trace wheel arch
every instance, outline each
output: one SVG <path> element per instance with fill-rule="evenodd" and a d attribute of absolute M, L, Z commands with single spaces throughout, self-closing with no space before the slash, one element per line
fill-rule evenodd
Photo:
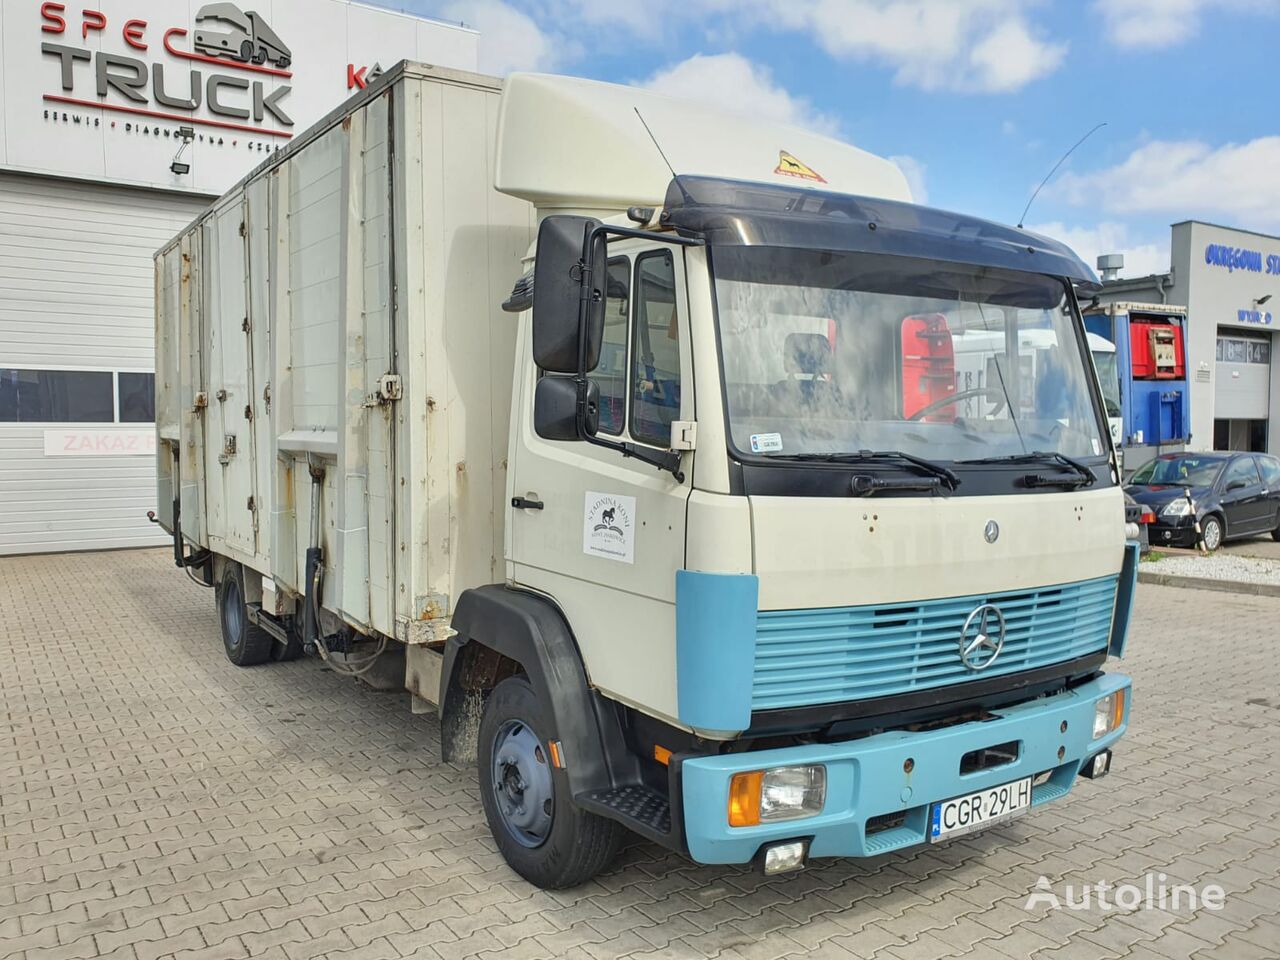
<path fill-rule="evenodd" d="M 489 585 L 465 591 L 456 604 L 451 626 L 458 632 L 445 645 L 440 681 L 441 755 L 446 762 L 475 757 L 481 708 L 490 690 L 505 677 L 524 672 L 539 699 L 548 705 L 563 753 L 566 773 L 573 793 L 605 788 L 634 774 L 626 766 L 636 763 L 627 749 L 616 707 L 590 687 L 580 652 L 566 617 L 554 602 L 546 597 L 501 585 Z"/>

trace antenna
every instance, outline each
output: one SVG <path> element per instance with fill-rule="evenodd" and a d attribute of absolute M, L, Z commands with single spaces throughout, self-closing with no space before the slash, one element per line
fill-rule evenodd
<path fill-rule="evenodd" d="M 678 176 L 646 121 L 644 119 L 638 107 L 634 107 L 637 116 L 658 151 L 664 162 L 668 167 L 674 179 Z"/>
<path fill-rule="evenodd" d="M 1036 188 L 1023 211 L 1016 226 L 1021 229 L 1031 206 L 1039 193 L 1069 156 L 1094 133 L 1101 128 L 1107 125 L 1105 121 L 1098 124 L 1090 130 L 1073 145 L 1058 161 Z"/>

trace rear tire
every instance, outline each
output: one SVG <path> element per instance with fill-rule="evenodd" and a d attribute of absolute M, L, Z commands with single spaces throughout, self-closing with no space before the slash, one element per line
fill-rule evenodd
<path fill-rule="evenodd" d="M 1270 532 L 1273 540 L 1280 541 L 1280 527 L 1278 527 Z"/>
<path fill-rule="evenodd" d="M 245 602 L 244 575 L 242 565 L 228 561 L 216 591 L 216 597 L 224 648 L 229 660 L 238 666 L 250 666 L 260 664 L 271 658 L 276 642 L 270 634 L 250 622 Z"/>
<path fill-rule="evenodd" d="M 271 656 L 272 660 L 276 662 L 288 662 L 300 658 L 304 652 L 303 644 L 295 629 L 289 629 L 289 641 L 285 645 L 275 640 Z"/>
<path fill-rule="evenodd" d="M 478 768 L 480 792 L 488 825 L 503 857 L 516 873 L 542 889 L 563 889 L 584 884 L 612 861 L 624 832 L 620 824 L 580 809 L 572 800 L 566 773 L 552 766 L 547 744 L 554 736 L 549 712 L 537 697 L 527 679 L 521 676 L 504 679 L 490 694 L 483 710 L 478 735 Z"/>

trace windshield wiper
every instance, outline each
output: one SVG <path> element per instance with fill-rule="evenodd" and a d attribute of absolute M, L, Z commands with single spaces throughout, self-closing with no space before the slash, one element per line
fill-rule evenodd
<path fill-rule="evenodd" d="M 937 480 L 953 491 L 961 483 L 958 475 L 946 467 L 932 461 L 900 451 L 880 451 L 862 450 L 857 452 L 822 453 L 772 454 L 768 458 L 807 462 L 822 462 L 844 464 L 875 463 L 894 463 L 913 468 Z M 861 495 L 872 492 L 876 489 L 905 488 L 887 481 L 880 481 L 869 486 Z M 857 492 L 859 478 L 855 477 L 855 492 Z M 910 489 L 925 489 L 917 485 Z M 878 478 L 867 477 L 868 482 Z"/>
<path fill-rule="evenodd" d="M 1074 473 L 1074 477 L 1060 476 L 1056 477 L 1037 474 L 1028 474 L 1023 479 L 1024 484 L 1029 487 L 1046 486 L 1067 486 L 1071 487 L 1090 486 L 1096 482 L 1095 474 L 1089 467 L 1074 459 L 1058 452 L 1035 451 L 1029 453 L 990 457 L 960 461 L 966 464 L 999 464 L 1046 463 L 1064 468 Z"/>

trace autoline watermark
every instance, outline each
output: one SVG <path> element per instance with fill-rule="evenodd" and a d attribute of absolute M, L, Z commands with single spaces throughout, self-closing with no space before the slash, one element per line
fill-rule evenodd
<path fill-rule="evenodd" d="M 1225 904 L 1225 890 L 1217 884 L 1208 884 L 1198 888 L 1190 884 L 1170 883 L 1165 873 L 1148 873 L 1141 882 L 1116 884 L 1105 881 L 1082 885 L 1064 884 L 1060 894 L 1049 879 L 1042 875 L 1038 879 L 1024 906 L 1025 911 L 1045 906 L 1054 909 L 1085 910 L 1097 909 L 1126 911 L 1149 910 L 1194 912 L 1200 909 L 1221 910 Z"/>

